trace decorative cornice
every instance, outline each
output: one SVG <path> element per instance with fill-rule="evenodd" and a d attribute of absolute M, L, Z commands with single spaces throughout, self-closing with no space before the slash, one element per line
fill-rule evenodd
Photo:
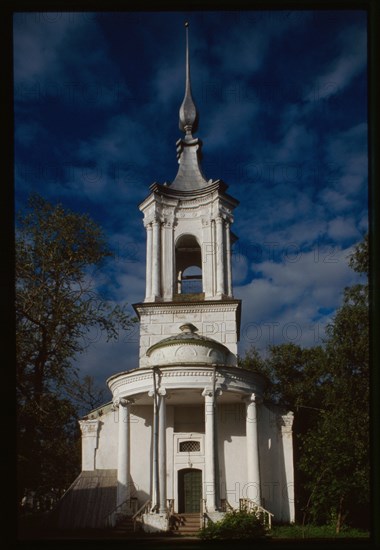
<path fill-rule="evenodd" d="M 223 301 L 211 300 L 195 302 L 182 302 L 141 302 L 132 305 L 139 316 L 141 310 L 145 314 L 163 314 L 168 312 L 168 310 L 175 310 L 176 313 L 194 313 L 210 311 L 215 312 L 220 312 L 231 311 L 231 309 L 237 310 L 241 305 L 241 300 L 235 299 L 227 299 Z"/>

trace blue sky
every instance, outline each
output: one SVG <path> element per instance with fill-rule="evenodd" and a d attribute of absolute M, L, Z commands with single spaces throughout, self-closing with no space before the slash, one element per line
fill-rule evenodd
<path fill-rule="evenodd" d="M 203 170 L 207 179 L 223 179 L 229 186 L 229 193 L 241 202 L 236 210 L 233 231 L 239 238 L 233 249 L 234 296 L 243 300 L 240 354 L 253 345 L 263 350 L 271 343 L 292 342 L 307 347 L 321 342 L 325 327 L 341 302 L 343 288 L 359 280 L 347 264 L 347 257 L 366 232 L 368 224 L 367 103 L 367 49 L 366 12 L 357 10 L 343 11 L 287 11 L 84 13 L 19 13 L 14 15 L 15 157 L 15 194 L 17 207 L 24 205 L 29 193 L 35 190 L 52 202 L 60 202 L 78 212 L 87 212 L 102 226 L 117 257 L 91 276 L 101 295 L 115 302 L 142 302 L 145 288 L 145 233 L 138 205 L 148 194 L 150 183 L 174 180 L 177 170 L 175 141 L 182 135 L 178 127 L 178 112 L 184 93 L 185 20 L 190 20 L 190 49 L 193 96 L 201 116 L 197 136 L 203 140 Z M 106 344 L 101 334 L 90 335 L 95 344 L 76 361 L 81 372 L 103 380 L 112 374 L 138 366 L 138 328 L 119 338 L 118 342 Z"/>

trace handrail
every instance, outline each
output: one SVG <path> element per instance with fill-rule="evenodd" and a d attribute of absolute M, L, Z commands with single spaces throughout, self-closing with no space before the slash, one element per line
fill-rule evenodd
<path fill-rule="evenodd" d="M 114 526 L 113 523 L 112 519 L 114 514 L 117 513 L 118 509 L 122 507 L 128 503 L 129 501 L 129 505 L 131 508 L 131 502 L 132 500 L 136 501 L 135 500 L 133 497 L 129 497 L 119 504 L 110 512 L 105 517 L 106 524 L 111 524 L 112 528 Z"/>
<path fill-rule="evenodd" d="M 132 520 L 134 520 L 139 516 L 137 515 L 141 515 L 141 514 L 148 505 L 150 505 L 151 501 L 149 498 L 138 510 L 132 517 Z"/>
<path fill-rule="evenodd" d="M 267 517 L 268 528 L 271 529 L 272 517 L 274 517 L 274 514 L 270 512 L 252 500 L 248 498 L 239 498 L 239 510 L 247 509 L 253 512 L 258 518 L 258 514 L 262 514 L 264 518 L 264 526 L 266 523 L 266 519 Z"/>
<path fill-rule="evenodd" d="M 151 504 L 151 499 L 148 499 L 138 510 L 132 517 L 132 519 L 134 527 L 134 532 L 136 529 L 136 524 L 139 519 L 143 513 L 150 509 L 149 508 Z"/>
<path fill-rule="evenodd" d="M 203 529 L 205 526 L 205 520 L 207 512 L 206 499 L 202 498 L 200 500 L 200 524 Z"/>
<path fill-rule="evenodd" d="M 227 499 L 225 499 L 226 507 L 227 508 L 232 511 L 234 510 L 234 509 Z"/>
<path fill-rule="evenodd" d="M 167 499 L 166 517 L 169 518 L 170 518 L 170 516 L 174 514 L 174 499 Z"/>

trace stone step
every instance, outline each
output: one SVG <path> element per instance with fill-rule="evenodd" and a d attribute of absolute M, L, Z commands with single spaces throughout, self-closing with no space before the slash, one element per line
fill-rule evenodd
<path fill-rule="evenodd" d="M 195 534 L 199 531 L 200 527 L 200 516 L 198 512 L 194 514 L 179 514 L 179 518 L 181 518 L 181 522 L 177 526 L 176 533 L 183 535 L 189 534 L 190 535 Z"/>
<path fill-rule="evenodd" d="M 129 517 L 124 519 L 117 524 L 114 529 L 114 532 L 119 533 L 130 533 L 134 531 L 134 523 L 131 517 Z"/>

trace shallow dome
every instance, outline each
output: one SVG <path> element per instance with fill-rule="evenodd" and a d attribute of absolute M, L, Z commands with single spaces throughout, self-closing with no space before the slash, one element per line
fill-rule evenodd
<path fill-rule="evenodd" d="M 190 364 L 215 365 L 233 365 L 234 356 L 227 347 L 211 338 L 197 334 L 198 329 L 194 325 L 187 323 L 180 327 L 181 332 L 177 334 L 164 339 L 151 346 L 147 351 L 148 361 L 151 366 L 160 366 Z"/>

